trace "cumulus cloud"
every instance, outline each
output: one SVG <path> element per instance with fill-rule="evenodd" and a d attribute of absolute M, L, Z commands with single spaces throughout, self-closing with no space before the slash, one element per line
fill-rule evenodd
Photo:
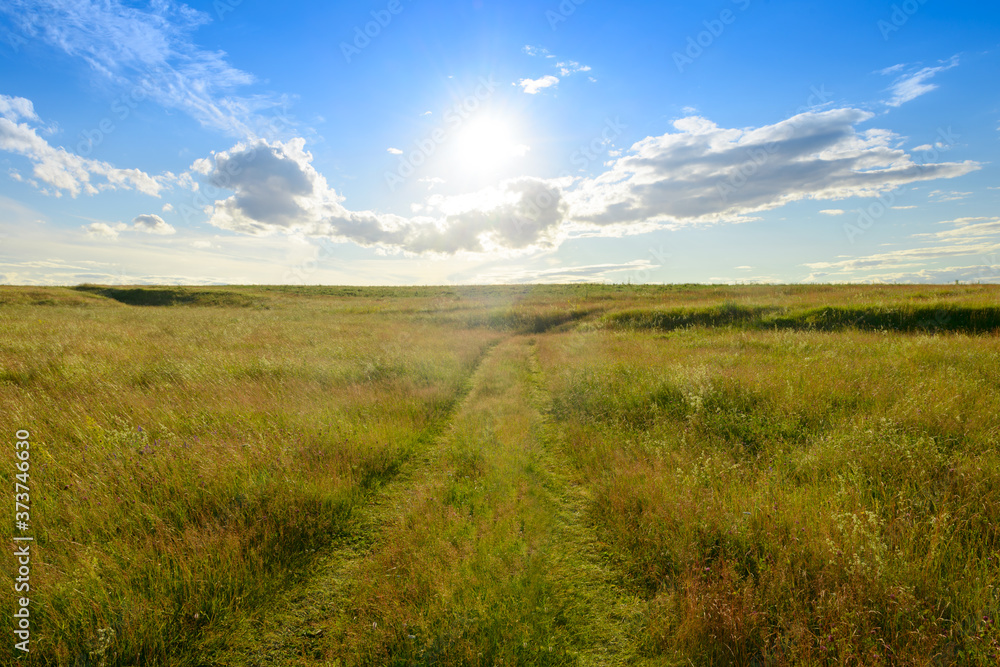
<path fill-rule="evenodd" d="M 407 252 L 448 254 L 504 249 L 518 249 L 553 244 L 554 236 L 565 216 L 565 203 L 558 185 L 538 179 L 517 179 L 467 197 L 435 200 L 438 216 L 409 218 L 366 211 L 349 211 L 341 205 L 343 198 L 329 187 L 325 179 L 312 165 L 312 155 L 305 150 L 305 140 L 300 138 L 286 142 L 261 140 L 238 144 L 231 150 L 214 155 L 205 176 L 207 182 L 235 192 L 230 198 L 214 202 L 210 223 L 220 228 L 247 234 L 261 235 L 289 233 L 346 240 L 365 246 L 380 246 Z"/>
<path fill-rule="evenodd" d="M 846 211 L 839 209 L 825 209 L 818 212 L 821 214 L 831 216 L 836 216 L 845 215 Z"/>
<path fill-rule="evenodd" d="M 522 88 L 525 93 L 534 95 L 547 88 L 555 86 L 559 83 L 559 78 L 552 75 L 546 75 L 537 79 L 521 79 L 518 83 Z"/>
<path fill-rule="evenodd" d="M 873 118 L 868 112 L 847 108 L 804 113 L 776 124 L 754 129 L 725 129 L 702 117 L 689 117 L 674 122 L 676 132 L 647 138 L 633 145 L 628 154 L 616 160 L 605 174 L 581 183 L 569 197 L 574 220 L 601 225 L 617 225 L 643 222 L 674 223 L 683 222 L 742 221 L 746 215 L 805 199 L 840 200 L 852 197 L 873 197 L 904 184 L 963 175 L 980 168 L 975 162 L 918 164 L 904 151 L 894 147 L 899 137 L 879 128 L 860 131 L 854 126 Z"/>
<path fill-rule="evenodd" d="M 147 214 L 138 216 L 132 220 L 132 230 L 158 235 L 171 235 L 176 233 L 176 229 L 163 220 L 160 216 L 153 214 Z"/>
<path fill-rule="evenodd" d="M 157 197 L 172 175 L 153 177 L 138 169 L 118 169 L 106 162 L 85 158 L 59 147 L 54 147 L 38 134 L 37 128 L 19 120 L 29 121 L 37 125 L 40 121 L 33 108 L 31 101 L 24 98 L 0 95 L 0 150 L 24 156 L 32 163 L 34 179 L 27 181 L 39 188 L 44 184 L 52 188 L 51 193 L 61 197 L 63 190 L 75 198 L 81 193 L 94 194 L 104 190 L 132 190 Z M 18 174 L 11 174 L 17 180 L 26 180 Z"/>
<path fill-rule="evenodd" d="M 918 97 L 937 89 L 937 85 L 928 81 L 939 73 L 955 67 L 960 63 L 957 55 L 936 67 L 927 67 L 898 77 L 889 90 L 893 97 L 885 103 L 889 106 L 897 107 Z M 882 74 L 892 74 L 904 69 L 904 65 L 899 65 L 882 70 Z"/>
<path fill-rule="evenodd" d="M 393 155 L 402 155 L 403 151 L 397 148 L 391 147 L 387 149 L 387 152 Z"/>
<path fill-rule="evenodd" d="M 88 235 L 94 238 L 117 240 L 122 232 L 140 232 L 157 235 L 172 235 L 177 231 L 157 215 L 149 214 L 135 217 L 130 225 L 118 222 L 114 223 L 95 221 L 83 227 Z"/>
<path fill-rule="evenodd" d="M 961 176 L 979 168 L 977 162 L 918 164 L 898 146 L 898 137 L 886 130 L 855 128 L 873 115 L 853 108 L 805 113 L 773 125 L 748 129 L 726 129 L 698 116 L 675 121 L 674 132 L 641 140 L 594 178 L 518 178 L 474 193 L 458 196 L 433 195 L 412 210 L 421 214 L 408 217 L 344 208 L 343 199 L 314 168 L 304 140 L 244 142 L 191 165 L 207 185 L 233 192 L 228 198 L 208 202 L 213 226 L 237 232 L 258 235 L 282 233 L 331 238 L 412 253 L 440 253 L 518 251 L 554 246 L 570 236 L 618 236 L 641 233 L 662 227 L 712 222 L 743 222 L 753 214 L 802 200 L 841 200 L 853 197 L 875 197 L 905 184 Z M 841 209 L 823 209 L 830 216 Z"/>
<path fill-rule="evenodd" d="M 94 222 L 84 228 L 90 236 L 100 238 L 117 239 L 120 232 L 126 230 L 128 226 L 122 223 L 111 224 L 100 222 Z"/>
<path fill-rule="evenodd" d="M 260 121 L 255 115 L 264 109 L 277 106 L 281 101 L 265 96 L 241 97 L 231 94 L 236 88 L 254 83 L 253 76 L 229 65 L 224 52 L 200 48 L 192 40 L 193 31 L 211 21 L 211 15 L 170 0 L 159 0 L 140 6 L 118 0 L 7 0 L 0 4 L 0 15 L 5 15 L 24 34 L 70 56 L 82 59 L 98 77 L 122 86 L 139 87 L 150 97 L 163 106 L 185 112 L 204 126 L 240 136 L 249 135 Z"/>
<path fill-rule="evenodd" d="M 32 102 L 25 98 L 0 95 L 0 116 L 16 124 L 21 120 L 40 122 L 39 118 L 34 110 Z"/>

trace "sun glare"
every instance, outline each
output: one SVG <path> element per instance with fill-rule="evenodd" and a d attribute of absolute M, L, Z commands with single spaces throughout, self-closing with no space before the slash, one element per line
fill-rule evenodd
<path fill-rule="evenodd" d="M 455 138 L 453 147 L 456 165 L 460 169 L 480 174 L 491 174 L 501 171 L 516 158 L 527 154 L 528 147 L 517 141 L 513 125 L 510 121 L 493 115 L 483 115 L 471 118 L 461 127 Z"/>

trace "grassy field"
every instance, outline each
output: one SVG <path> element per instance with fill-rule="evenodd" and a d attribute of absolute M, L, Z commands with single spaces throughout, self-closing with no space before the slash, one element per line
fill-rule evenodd
<path fill-rule="evenodd" d="M 8 442 L 0 476 L 11 497 L 0 534 L 10 546 L 14 531 L 15 432 L 30 430 L 31 654 L 16 652 L 9 626 L 0 661 L 28 665 L 832 665 L 997 665 L 1000 657 L 1000 289 L 987 286 L 587 286 L 423 288 L 223 287 L 203 288 L 0 288 L 0 431 Z M 11 627 L 17 562 L 9 546 L 0 557 L 0 613 Z"/>

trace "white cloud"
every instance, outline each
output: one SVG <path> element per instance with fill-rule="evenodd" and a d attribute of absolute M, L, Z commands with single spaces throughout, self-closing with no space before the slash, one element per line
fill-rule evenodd
<path fill-rule="evenodd" d="M 177 231 L 159 216 L 154 214 L 147 214 L 138 216 L 132 220 L 132 230 L 158 235 L 172 235 Z"/>
<path fill-rule="evenodd" d="M 522 88 L 525 93 L 534 95 L 544 89 L 555 86 L 559 83 L 559 78 L 552 75 L 546 75 L 538 79 L 521 79 L 518 83 Z"/>
<path fill-rule="evenodd" d="M 95 237 L 113 239 L 117 239 L 120 232 L 127 229 L 127 225 L 121 223 L 111 224 L 100 222 L 94 222 L 84 228 L 90 236 Z"/>
<path fill-rule="evenodd" d="M 531 283 L 562 284 L 611 282 L 624 282 L 634 276 L 648 276 L 649 272 L 662 267 L 648 260 L 635 260 L 622 264 L 599 264 L 541 269 L 530 267 L 517 267 L 505 266 L 495 269 L 474 271 L 462 277 L 462 282 L 469 282 L 477 284 L 527 284 Z"/>
<path fill-rule="evenodd" d="M 162 208 L 163 213 L 164 212 L 173 212 L 174 208 L 172 204 L 168 203 L 166 203 Z"/>
<path fill-rule="evenodd" d="M 969 242 L 993 238 L 1000 240 L 1000 218 L 970 217 L 939 223 L 945 225 L 953 225 L 953 228 L 939 232 L 913 235 L 913 238 L 924 238 L 946 240 L 961 240 Z"/>
<path fill-rule="evenodd" d="M 192 247 L 200 249 L 207 249 L 212 247 L 211 241 L 203 240 L 199 240 L 191 243 Z"/>
<path fill-rule="evenodd" d="M 831 216 L 836 216 L 845 215 L 846 211 L 839 209 L 825 209 L 818 212 L 821 214 Z"/>
<path fill-rule="evenodd" d="M 678 132 L 640 140 L 604 174 L 582 182 L 569 196 L 572 219 L 600 226 L 645 223 L 679 223 L 746 220 L 746 215 L 802 200 L 841 200 L 853 197 L 873 197 L 908 183 L 963 175 L 980 168 L 975 162 L 919 164 L 897 147 L 897 137 L 889 131 L 872 129 L 860 133 L 854 126 L 872 118 L 872 114 L 854 109 L 838 109 L 804 113 L 776 124 L 755 129 L 724 129 L 701 117 L 684 118 L 673 123 Z"/>
<path fill-rule="evenodd" d="M 974 193 L 968 192 L 934 190 L 928 194 L 932 201 L 940 203 L 956 201 L 960 201 L 973 194 Z"/>
<path fill-rule="evenodd" d="M 387 149 L 387 152 L 393 155 L 402 155 L 403 151 L 399 149 L 392 147 L 391 147 Z"/>
<path fill-rule="evenodd" d="M 6 14 L 22 33 L 70 56 L 82 59 L 99 78 L 123 87 L 136 87 L 165 107 L 183 111 L 205 126 L 240 136 L 250 135 L 262 121 L 256 113 L 278 106 L 281 101 L 267 96 L 240 97 L 231 94 L 236 88 L 254 83 L 253 76 L 229 65 L 225 52 L 201 48 L 192 41 L 194 30 L 212 21 L 210 15 L 172 0 L 155 0 L 141 7 L 121 0 L 7 0 L 0 4 L 0 14 Z"/>
<path fill-rule="evenodd" d="M 754 213 L 802 200 L 833 200 L 878 196 L 905 184 L 960 176 L 980 168 L 976 162 L 917 164 L 898 145 L 898 136 L 882 129 L 856 130 L 854 126 L 873 117 L 854 108 L 805 113 L 779 123 L 755 129 L 724 129 L 703 118 L 691 117 L 675 121 L 675 132 L 641 140 L 598 177 L 549 179 L 519 178 L 463 196 L 430 195 L 425 203 L 413 205 L 414 217 L 345 209 L 341 197 L 314 168 L 304 140 L 245 142 L 195 163 L 196 170 L 209 182 L 234 194 L 209 206 L 211 225 L 251 235 L 285 234 L 322 237 L 417 254 L 519 252 L 557 245 L 567 238 L 623 236 L 648 232 L 659 228 L 710 222 L 744 222 Z"/>
<path fill-rule="evenodd" d="M 953 68 L 959 64 L 959 56 L 954 56 L 948 61 L 936 67 L 926 67 L 917 71 L 899 77 L 889 89 L 893 96 L 886 104 L 892 107 L 898 107 L 922 95 L 937 89 L 938 85 L 927 82 L 933 77 L 940 72 Z M 903 66 L 898 65 L 880 73 L 888 74 L 901 70 Z"/>
<path fill-rule="evenodd" d="M 16 123 L 21 120 L 33 121 L 37 123 L 41 122 L 34 110 L 32 102 L 25 98 L 0 95 L 0 117 L 5 118 L 14 123 Z"/>
<path fill-rule="evenodd" d="M 580 72 L 587 72 L 591 71 L 591 67 L 583 65 L 574 61 L 568 61 L 564 62 L 560 62 L 556 65 L 559 69 L 561 74 L 563 77 Z"/>
<path fill-rule="evenodd" d="M 878 71 L 877 73 L 881 75 L 887 75 L 895 73 L 904 69 L 907 66 L 904 64 L 896 64 L 898 65 L 891 66 Z"/>
<path fill-rule="evenodd" d="M 130 231 L 161 235 L 171 235 L 177 231 L 157 215 L 140 215 L 133 219 L 131 226 L 123 223 L 111 223 L 100 221 L 95 221 L 83 227 L 89 236 L 96 238 L 101 238 L 117 240 L 122 232 Z"/>
<path fill-rule="evenodd" d="M 432 190 L 438 185 L 446 183 L 445 179 L 438 177 L 426 177 L 418 179 L 418 182 L 428 184 L 428 190 Z"/>
<path fill-rule="evenodd" d="M 50 192 L 58 197 L 65 190 L 74 198 L 81 193 L 92 194 L 105 190 L 133 190 L 156 197 L 171 178 L 170 174 L 157 177 L 152 177 L 138 169 L 119 169 L 105 162 L 82 157 L 61 147 L 54 148 L 26 122 L 18 123 L 20 119 L 29 120 L 37 124 L 39 120 L 30 101 L 24 98 L 0 95 L 0 150 L 24 156 L 33 164 L 33 174 L 36 180 L 30 182 L 38 188 L 42 182 L 54 189 Z M 19 175 L 12 175 L 17 180 L 23 180 Z"/>
<path fill-rule="evenodd" d="M 925 145 L 918 146 L 912 149 L 915 152 L 925 152 L 934 150 L 934 146 L 927 144 L 923 144 Z"/>
<path fill-rule="evenodd" d="M 461 198 L 439 199 L 439 217 L 403 218 L 395 215 L 349 211 L 341 205 L 342 197 L 332 190 L 312 165 L 312 156 L 304 149 L 305 139 L 295 139 L 288 142 L 269 142 L 261 140 L 251 144 L 240 143 L 229 151 L 216 154 L 212 159 L 213 170 L 207 175 L 209 181 L 235 172 L 236 176 L 226 178 L 234 196 L 214 204 L 210 223 L 220 228 L 247 234 L 262 235 L 281 233 L 320 236 L 351 241 L 364 246 L 377 246 L 413 253 L 435 253 L 484 252 L 496 249 L 523 249 L 554 244 L 554 235 L 565 216 L 565 204 L 558 185 L 535 179 L 524 178 L 506 182 L 495 188 Z"/>
<path fill-rule="evenodd" d="M 523 47 L 522 51 L 526 54 L 530 56 L 549 56 L 549 51 L 542 47 L 530 46 L 532 45 L 527 45 Z"/>
<path fill-rule="evenodd" d="M 956 280 L 965 281 L 1000 282 L 1000 269 L 996 255 L 1000 250 L 1000 218 L 973 217 L 939 223 L 950 228 L 938 232 L 914 234 L 910 237 L 918 242 L 930 242 L 928 246 L 907 248 L 829 262 L 815 262 L 804 265 L 816 271 L 806 281 L 829 280 L 831 276 L 837 279 L 858 282 L 948 282 Z M 928 265 L 942 261 L 951 261 L 967 257 L 980 257 L 975 265 L 938 268 Z"/>
<path fill-rule="evenodd" d="M 904 249 L 833 262 L 825 262 L 807 263 L 806 266 L 812 269 L 834 270 L 838 272 L 855 272 L 863 270 L 869 271 L 895 269 L 925 266 L 929 262 L 944 259 L 982 255 L 994 253 L 1000 250 L 1000 243 L 992 242 L 968 243 L 963 242 L 947 245 Z"/>

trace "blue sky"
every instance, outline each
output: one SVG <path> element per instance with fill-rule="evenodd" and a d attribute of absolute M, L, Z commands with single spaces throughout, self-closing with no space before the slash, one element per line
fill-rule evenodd
<path fill-rule="evenodd" d="M 7 0 L 0 12 L 0 284 L 144 283 L 427 284 L 541 282 L 1000 282 L 1000 175 L 995 164 L 1000 146 L 1000 6 L 983 2 L 718 0 L 711 2 L 525 2 L 388 0 L 280 5 L 248 0 L 122 2 L 118 0 Z"/>

